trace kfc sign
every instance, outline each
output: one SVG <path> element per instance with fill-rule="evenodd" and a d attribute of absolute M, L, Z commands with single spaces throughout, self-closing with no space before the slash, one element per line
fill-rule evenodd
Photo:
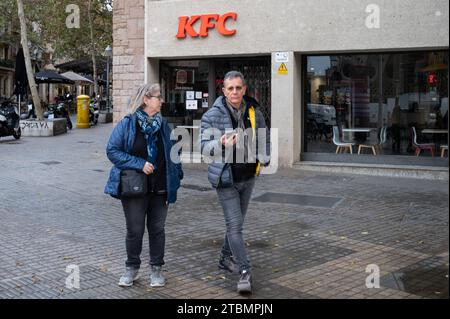
<path fill-rule="evenodd" d="M 225 36 L 231 36 L 236 33 L 236 29 L 227 29 L 226 26 L 227 20 L 230 19 L 236 21 L 237 17 L 237 13 L 230 12 L 222 15 L 216 14 L 195 15 L 190 17 L 186 16 L 179 17 L 179 21 L 178 32 L 176 37 L 180 39 L 186 38 L 186 34 L 192 37 L 208 37 L 208 30 L 216 28 L 219 33 Z M 196 23 L 198 28 L 198 21 L 200 21 L 199 27 L 197 30 L 193 27 Z"/>

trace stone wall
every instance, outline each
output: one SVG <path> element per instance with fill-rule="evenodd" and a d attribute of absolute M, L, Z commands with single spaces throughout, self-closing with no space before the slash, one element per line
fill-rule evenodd
<path fill-rule="evenodd" d="M 136 91 L 138 86 L 144 83 L 144 52 L 145 0 L 114 0 L 113 28 L 113 94 L 114 123 L 118 122 L 126 113 L 128 103 L 131 97 Z"/>

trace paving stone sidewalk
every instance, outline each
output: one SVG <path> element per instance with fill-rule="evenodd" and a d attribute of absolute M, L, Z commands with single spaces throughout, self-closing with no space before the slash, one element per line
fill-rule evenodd
<path fill-rule="evenodd" d="M 449 203 L 448 182 L 401 178 L 330 174 L 290 169 L 259 178 L 253 195 L 244 229 L 244 233 L 254 270 L 255 287 L 253 296 L 241 296 L 236 293 L 237 275 L 221 272 L 217 267 L 217 259 L 224 235 L 225 225 L 215 191 L 208 184 L 205 168 L 185 165 L 185 178 L 179 191 L 177 203 L 170 207 L 166 228 L 166 251 L 164 273 L 168 279 L 166 287 L 157 289 L 149 287 L 148 240 L 145 234 L 142 259 L 141 277 L 132 288 L 122 288 L 116 285 L 124 267 L 125 253 L 125 222 L 120 202 L 102 193 L 111 165 L 105 154 L 105 146 L 112 128 L 112 124 L 102 124 L 89 129 L 74 129 L 66 134 L 49 138 L 0 139 L 0 298 L 147 298 L 152 299 L 185 298 L 227 299 L 256 298 L 308 299 L 315 298 L 448 298 L 449 232 Z M 367 288 L 366 279 L 376 270 L 380 272 L 380 288 Z M 74 264 L 80 271 L 80 288 L 70 287 L 71 270 Z"/>

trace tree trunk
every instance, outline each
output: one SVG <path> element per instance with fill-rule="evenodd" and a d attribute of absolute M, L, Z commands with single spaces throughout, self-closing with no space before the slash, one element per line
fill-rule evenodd
<path fill-rule="evenodd" d="M 95 44 L 93 32 L 92 14 L 91 10 L 92 0 L 89 0 L 88 5 L 88 16 L 90 33 L 91 49 L 91 53 L 93 68 L 94 91 L 96 97 L 99 93 L 98 89 L 97 74 L 96 62 L 95 51 Z M 99 103 L 99 101 L 96 102 Z"/>
<path fill-rule="evenodd" d="M 27 33 L 27 29 L 22 0 L 17 0 L 18 14 L 20 22 L 21 34 L 21 43 L 23 50 L 26 69 L 28 81 L 30 88 L 37 119 L 42 121 L 43 117 L 43 109 L 42 111 L 39 95 L 37 90 L 37 86 L 35 81 L 32 67 L 30 54 L 28 44 Z"/>

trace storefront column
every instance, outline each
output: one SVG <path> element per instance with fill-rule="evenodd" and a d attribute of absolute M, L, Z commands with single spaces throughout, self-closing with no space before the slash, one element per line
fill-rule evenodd
<path fill-rule="evenodd" d="M 145 69 L 145 79 L 146 83 L 150 84 L 151 83 L 159 83 L 160 79 L 159 78 L 159 59 L 153 58 L 148 58 L 147 61 Z"/>
<path fill-rule="evenodd" d="M 278 129 L 278 163 L 279 167 L 292 167 L 293 163 L 299 161 L 300 155 L 301 125 L 300 126 L 301 94 L 301 57 L 296 55 L 292 52 L 288 52 L 286 62 L 279 62 L 280 60 L 276 58 L 276 53 L 272 53 L 271 58 L 272 71 L 271 74 L 271 127 Z M 280 66 L 284 63 L 285 68 Z"/>

